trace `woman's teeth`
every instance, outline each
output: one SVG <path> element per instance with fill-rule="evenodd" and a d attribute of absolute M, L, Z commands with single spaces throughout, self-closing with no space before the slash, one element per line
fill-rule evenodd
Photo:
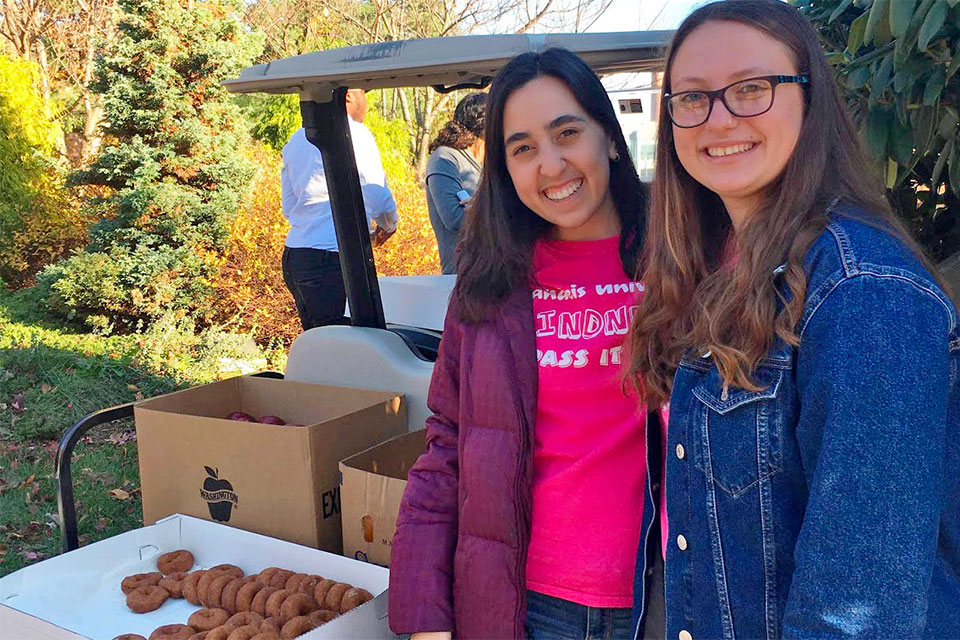
<path fill-rule="evenodd" d="M 544 194 L 547 198 L 553 201 L 557 201 L 562 200 L 572 195 L 580 189 L 583 183 L 582 179 L 568 183 L 563 187 L 545 189 Z"/>
<path fill-rule="evenodd" d="M 751 149 L 756 146 L 756 143 L 746 143 L 727 147 L 707 147 L 707 153 L 712 157 L 722 157 L 739 153 L 742 153 Z"/>

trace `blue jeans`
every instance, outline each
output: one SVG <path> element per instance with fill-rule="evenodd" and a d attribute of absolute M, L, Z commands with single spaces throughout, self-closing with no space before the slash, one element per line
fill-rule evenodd
<path fill-rule="evenodd" d="M 527 639 L 535 640 L 633 640 L 634 630 L 631 623 L 631 608 L 594 608 L 528 590 L 527 595 Z"/>

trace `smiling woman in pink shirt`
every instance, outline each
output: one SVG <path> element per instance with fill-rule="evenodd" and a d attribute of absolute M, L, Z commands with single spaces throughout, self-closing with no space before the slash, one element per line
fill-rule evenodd
<path fill-rule="evenodd" d="M 506 65 L 492 84 L 488 100 L 483 174 L 467 216 L 457 262 L 458 279 L 448 313 L 428 400 L 433 415 L 427 422 L 427 450 L 410 472 L 391 558 L 390 625 L 394 631 L 420 638 L 634 638 L 639 628 L 631 625 L 635 568 L 652 576 L 648 612 L 641 620 L 641 637 L 663 635 L 662 572 L 659 530 L 640 525 L 658 506 L 659 486 L 645 494 L 647 448 L 660 450 L 660 429 L 647 429 L 647 414 L 631 384 L 623 384 L 624 340 L 644 287 L 636 281 L 647 191 L 637 177 L 613 108 L 598 78 L 586 64 L 569 51 L 550 49 L 521 55 Z"/>

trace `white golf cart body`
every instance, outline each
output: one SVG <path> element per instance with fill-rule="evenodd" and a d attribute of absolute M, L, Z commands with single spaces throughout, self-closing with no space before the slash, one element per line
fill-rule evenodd
<path fill-rule="evenodd" d="M 447 304 L 456 276 L 413 276 L 377 279 L 344 106 L 346 88 L 378 89 L 429 85 L 440 91 L 485 87 L 507 62 L 521 53 L 561 46 L 579 55 L 599 74 L 658 70 L 671 32 L 653 31 L 596 34 L 503 35 L 469 36 L 386 42 L 315 52 L 250 67 L 224 85 L 234 93 L 296 93 L 300 96 L 302 117 L 307 136 L 323 155 L 345 282 L 352 326 L 324 326 L 306 331 L 291 346 L 285 376 L 294 380 L 404 392 L 408 401 L 408 430 L 422 429 L 427 415 L 426 396 Z"/>

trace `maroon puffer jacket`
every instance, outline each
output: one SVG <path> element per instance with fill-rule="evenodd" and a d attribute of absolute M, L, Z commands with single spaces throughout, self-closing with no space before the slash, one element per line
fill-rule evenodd
<path fill-rule="evenodd" d="M 434 415 L 427 420 L 427 449 L 411 470 L 399 514 L 397 532 L 393 541 L 390 572 L 389 621 L 393 632 L 452 631 L 458 639 L 525 638 L 526 605 L 525 566 L 530 534 L 533 434 L 537 397 L 537 367 L 532 301 L 529 290 L 517 290 L 502 303 L 496 316 L 479 327 L 460 323 L 458 306 L 452 298 L 428 396 L 428 405 Z"/>

